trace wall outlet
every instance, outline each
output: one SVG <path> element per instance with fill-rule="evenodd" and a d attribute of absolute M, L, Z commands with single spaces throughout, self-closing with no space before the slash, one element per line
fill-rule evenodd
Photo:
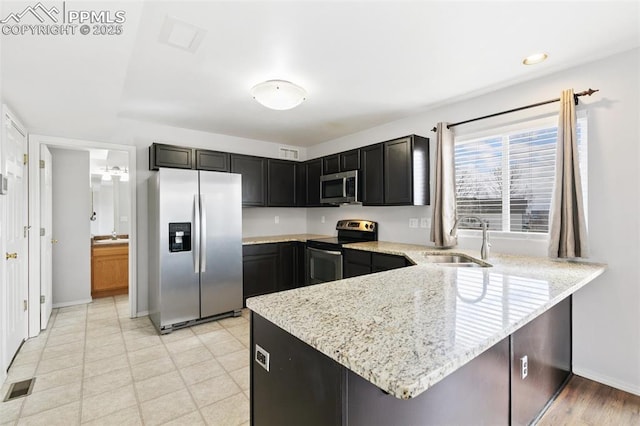
<path fill-rule="evenodd" d="M 279 216 L 275 216 L 274 218 L 274 222 L 275 224 L 279 224 L 280 221 Z"/>
<path fill-rule="evenodd" d="M 528 356 L 526 355 L 521 358 L 520 357 L 521 369 L 521 379 L 525 380 L 524 379 L 528 376 Z"/>
<path fill-rule="evenodd" d="M 424 217 L 423 216 L 420 220 L 420 227 L 423 228 L 427 228 L 431 226 L 430 221 L 428 218 Z"/>
<path fill-rule="evenodd" d="M 409 228 L 418 228 L 418 218 L 410 218 L 409 221 Z"/>
<path fill-rule="evenodd" d="M 325 223 L 326 221 L 325 216 L 321 216 L 321 223 Z"/>
<path fill-rule="evenodd" d="M 268 372 L 269 371 L 270 363 L 270 354 L 265 350 L 263 348 L 256 344 L 255 347 L 255 361 L 261 366 Z"/>

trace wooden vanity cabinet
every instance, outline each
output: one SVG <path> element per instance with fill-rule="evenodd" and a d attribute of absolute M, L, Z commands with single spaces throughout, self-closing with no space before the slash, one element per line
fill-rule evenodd
<path fill-rule="evenodd" d="M 92 245 L 91 268 L 91 294 L 92 298 L 106 297 L 128 293 L 128 243 L 118 243 L 108 244 L 104 243 Z"/>

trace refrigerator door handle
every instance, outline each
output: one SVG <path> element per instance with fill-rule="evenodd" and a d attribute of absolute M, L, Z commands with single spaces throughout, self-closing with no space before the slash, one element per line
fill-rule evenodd
<path fill-rule="evenodd" d="M 194 272 L 199 274 L 200 270 L 200 215 L 199 196 L 194 194 L 193 208 L 194 224 L 193 243 L 194 251 L 193 249 L 194 265 Z"/>
<path fill-rule="evenodd" d="M 204 196 L 200 194 L 201 218 L 201 229 L 200 234 L 201 246 L 201 272 L 206 272 L 207 246 L 207 231 L 206 227 L 207 223 L 207 219 Z"/>

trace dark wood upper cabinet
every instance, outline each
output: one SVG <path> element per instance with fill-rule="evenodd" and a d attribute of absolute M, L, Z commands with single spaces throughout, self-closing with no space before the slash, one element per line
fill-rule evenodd
<path fill-rule="evenodd" d="M 394 205 L 429 205 L 429 139 L 416 135 L 404 137 L 303 162 L 305 163 L 259 157 L 154 143 L 150 147 L 149 170 L 156 170 L 160 167 L 205 170 L 238 173 L 242 175 L 242 194 L 243 206 L 313 207 L 326 206 L 320 203 L 320 179 L 322 175 L 358 170 L 359 200 L 365 205 L 375 206 Z"/>
<path fill-rule="evenodd" d="M 338 173 L 340 170 L 340 155 L 338 154 L 327 156 L 322 158 L 322 174 L 324 175 Z"/>
<path fill-rule="evenodd" d="M 259 157 L 257 157 L 231 154 L 231 173 L 238 173 L 242 175 L 242 202 L 243 206 L 266 206 L 267 196 L 266 198 L 267 167 L 267 159 Z"/>
<path fill-rule="evenodd" d="M 428 139 L 415 135 L 405 137 L 361 148 L 361 171 L 359 177 L 361 188 L 361 200 L 364 205 L 429 205 L 429 154 Z"/>
<path fill-rule="evenodd" d="M 347 171 L 360 169 L 360 150 L 357 149 L 352 150 L 324 157 L 322 159 L 322 174 L 324 175 Z"/>
<path fill-rule="evenodd" d="M 383 167 L 384 163 L 383 159 L 384 155 L 383 150 L 384 144 L 381 143 L 361 148 L 361 167 L 359 175 L 360 189 L 360 201 L 365 205 L 384 205 L 384 184 Z"/>
<path fill-rule="evenodd" d="M 360 149 L 355 149 L 345 152 L 339 154 L 340 158 L 340 171 L 356 170 L 360 169 Z"/>
<path fill-rule="evenodd" d="M 296 176 L 295 185 L 295 203 L 296 207 L 306 207 L 307 187 L 307 168 L 305 163 L 295 163 Z"/>
<path fill-rule="evenodd" d="M 157 170 L 161 167 L 188 169 L 194 169 L 194 151 L 192 148 L 154 143 L 149 147 L 149 170 Z"/>
<path fill-rule="evenodd" d="M 385 204 L 391 204 L 400 205 L 413 204 L 412 145 L 412 140 L 409 137 L 384 143 L 384 182 Z"/>
<path fill-rule="evenodd" d="M 296 163 L 290 161 L 273 159 L 268 159 L 268 182 L 267 186 L 268 206 L 291 207 L 296 206 Z"/>
<path fill-rule="evenodd" d="M 307 183 L 306 206 L 313 207 L 323 206 L 320 202 L 320 177 L 322 174 L 322 169 L 323 159 L 318 159 L 305 162 Z"/>
<path fill-rule="evenodd" d="M 223 152 L 195 149 L 196 165 L 195 169 L 202 170 L 228 172 L 230 171 L 230 154 Z"/>

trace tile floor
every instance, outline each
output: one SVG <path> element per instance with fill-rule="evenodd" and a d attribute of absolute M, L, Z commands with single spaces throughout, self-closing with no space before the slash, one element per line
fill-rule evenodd
<path fill-rule="evenodd" d="M 0 425 L 71 425 L 76 424 L 107 425 L 243 425 L 249 422 L 249 331 L 248 310 L 244 310 L 242 316 L 203 324 L 159 336 L 147 317 L 130 319 L 127 296 L 118 296 L 94 300 L 91 304 L 54 309 L 48 328 L 37 337 L 24 343 L 8 373 L 8 377 L 0 392 L 0 401 L 4 399 L 10 383 L 36 376 L 35 384 L 31 395 L 0 404 Z"/>

